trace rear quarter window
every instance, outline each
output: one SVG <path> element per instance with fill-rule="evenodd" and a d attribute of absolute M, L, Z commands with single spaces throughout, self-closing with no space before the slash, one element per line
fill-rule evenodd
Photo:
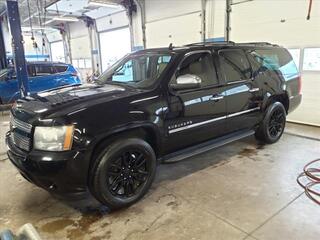
<path fill-rule="evenodd" d="M 68 67 L 69 66 L 63 65 L 56 65 L 55 68 L 57 73 L 62 73 L 67 71 Z"/>
<path fill-rule="evenodd" d="M 250 52 L 250 53 L 255 60 L 258 64 L 260 72 L 262 70 L 269 70 L 277 72 L 281 72 L 285 80 L 293 77 L 297 75 L 298 75 L 298 70 L 295 63 L 293 59 L 287 50 L 282 48 L 275 48 L 271 49 L 256 49 Z"/>
<path fill-rule="evenodd" d="M 45 76 L 53 74 L 55 74 L 55 70 L 53 66 L 51 65 L 35 65 L 36 72 L 36 76 Z"/>

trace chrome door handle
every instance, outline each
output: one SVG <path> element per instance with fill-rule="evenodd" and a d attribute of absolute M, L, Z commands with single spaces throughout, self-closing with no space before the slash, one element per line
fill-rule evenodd
<path fill-rule="evenodd" d="M 249 91 L 250 93 L 257 92 L 261 89 L 257 88 L 251 88 L 253 89 L 249 89 Z"/>
<path fill-rule="evenodd" d="M 222 95 L 215 95 L 209 98 L 211 99 L 208 100 L 214 101 L 218 101 L 224 98 L 224 96 Z"/>

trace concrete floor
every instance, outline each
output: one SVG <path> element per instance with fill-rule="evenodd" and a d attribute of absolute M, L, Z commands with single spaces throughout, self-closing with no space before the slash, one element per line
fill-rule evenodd
<path fill-rule="evenodd" d="M 10 228 L 15 231 L 22 225 L 29 222 L 36 227 L 43 239 L 156 239 L 302 239 L 318 239 L 320 234 L 320 207 L 307 198 L 296 182 L 296 178 L 306 163 L 320 157 L 320 129 L 290 124 L 281 140 L 277 144 L 261 146 L 251 137 L 178 163 L 159 166 L 157 179 L 151 190 L 144 199 L 132 207 L 113 213 L 107 213 L 105 209 L 91 200 L 68 202 L 55 199 L 43 190 L 36 187 L 24 180 L 6 158 L 3 136 L 8 127 L 8 116 L 0 116 L 0 229 Z"/>

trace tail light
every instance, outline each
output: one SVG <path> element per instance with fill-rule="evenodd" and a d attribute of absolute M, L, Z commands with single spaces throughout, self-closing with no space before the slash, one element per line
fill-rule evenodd
<path fill-rule="evenodd" d="M 298 93 L 301 94 L 302 94 L 302 80 L 301 75 L 299 75 L 298 80 Z"/>

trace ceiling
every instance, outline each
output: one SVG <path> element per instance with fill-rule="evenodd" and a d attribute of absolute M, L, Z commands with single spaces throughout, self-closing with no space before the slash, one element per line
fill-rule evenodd
<path fill-rule="evenodd" d="M 59 17 L 75 19 L 82 16 L 87 16 L 95 19 L 115 12 L 122 11 L 123 7 L 119 4 L 121 0 L 23 0 L 19 1 L 19 6 L 21 21 L 21 25 L 24 27 L 30 27 L 30 22 L 34 28 L 47 28 L 54 27 L 64 22 L 63 20 L 55 19 Z M 0 14 L 6 10 L 6 0 L 0 0 Z"/>

